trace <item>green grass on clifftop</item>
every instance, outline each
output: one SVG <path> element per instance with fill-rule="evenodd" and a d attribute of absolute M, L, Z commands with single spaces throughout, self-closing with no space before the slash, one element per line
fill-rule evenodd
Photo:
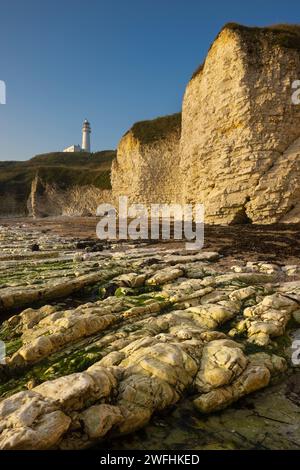
<path fill-rule="evenodd" d="M 66 152 L 55 152 L 38 155 L 29 160 L 30 161 L 24 162 L 27 166 L 61 166 L 74 167 L 74 168 L 83 166 L 87 168 L 97 168 L 101 167 L 101 169 L 105 168 L 109 169 L 111 165 L 112 160 L 115 156 L 115 152 L 111 150 L 104 151 L 98 152 L 90 154 L 83 152 L 76 152 L 72 153 Z"/>
<path fill-rule="evenodd" d="M 259 39 L 263 38 L 269 41 L 270 44 L 277 45 L 283 47 L 300 50 L 300 25 L 296 24 L 277 24 L 266 27 L 249 27 L 245 26 L 235 23 L 227 23 L 223 29 L 227 28 L 228 29 L 240 31 L 242 33 L 248 33 L 248 38 Z"/>
<path fill-rule="evenodd" d="M 0 162 L 0 194 L 12 191 L 17 192 L 21 198 L 30 192 L 31 182 L 37 173 L 45 182 L 54 183 L 63 188 L 78 185 L 87 185 L 91 184 L 102 189 L 111 189 L 110 174 L 111 164 L 116 155 L 116 151 L 104 151 L 92 154 L 82 153 L 70 153 L 58 152 L 38 155 L 28 161 L 22 162 Z"/>
<path fill-rule="evenodd" d="M 143 143 L 147 144 L 164 139 L 166 136 L 172 132 L 179 131 L 180 133 L 181 125 L 181 113 L 175 113 L 175 114 L 159 117 L 155 119 L 151 120 L 141 121 L 134 124 L 130 130 L 137 139 Z"/>

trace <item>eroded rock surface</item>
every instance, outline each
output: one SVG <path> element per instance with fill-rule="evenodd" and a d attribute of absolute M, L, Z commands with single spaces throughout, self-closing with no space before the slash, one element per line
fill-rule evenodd
<path fill-rule="evenodd" d="M 233 262 L 231 269 L 222 264 L 222 257 L 216 252 L 187 252 L 181 248 L 175 249 L 136 247 L 123 244 L 90 253 L 83 250 L 77 241 L 40 233 L 38 237 L 24 229 L 17 230 L 1 227 L 2 251 L 0 258 L 2 282 L 0 293 L 2 313 L 9 318 L 1 323 L 0 337 L 6 344 L 6 359 L 0 370 L 0 449 L 60 448 L 65 449 L 82 449 L 107 439 L 111 441 L 146 426 L 160 412 L 179 405 L 184 397 L 193 403 L 195 415 L 205 415 L 228 408 L 233 403 L 284 378 L 291 367 L 289 334 L 294 334 L 300 296 L 300 281 L 297 277 L 298 266 L 294 267 L 292 280 L 289 266 L 266 263 Z M 31 251 L 33 237 L 38 240 L 39 251 Z M 9 316 L 10 309 L 19 303 L 20 309 Z M 68 287 L 72 283 L 72 297 Z"/>

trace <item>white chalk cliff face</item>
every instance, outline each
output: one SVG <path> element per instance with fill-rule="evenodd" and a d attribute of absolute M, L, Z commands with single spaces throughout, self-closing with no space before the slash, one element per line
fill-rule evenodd
<path fill-rule="evenodd" d="M 147 121 L 136 124 L 121 140 L 118 148 L 117 159 L 113 161 L 111 177 L 114 197 L 127 195 L 130 201 L 147 204 L 156 203 L 171 203 L 181 199 L 180 189 L 181 177 L 179 172 L 180 158 L 179 150 L 181 121 L 181 114 L 169 115 L 153 121 Z"/>
<path fill-rule="evenodd" d="M 220 33 L 211 47 L 204 64 L 189 82 L 183 100 L 181 128 L 158 137 L 150 144 L 145 141 L 145 133 L 133 139 L 134 128 L 121 140 L 117 156 L 117 162 L 113 165 L 112 184 L 114 194 L 127 194 L 137 202 L 201 202 L 205 204 L 206 223 L 242 223 L 248 221 L 255 223 L 292 222 L 300 222 L 300 170 L 299 166 L 300 140 L 300 105 L 292 104 L 292 83 L 300 77 L 300 27 L 248 28 L 237 25 L 227 25 Z M 155 121 L 148 121 L 148 128 L 152 130 Z M 180 143 L 176 138 L 180 133 Z"/>
<path fill-rule="evenodd" d="M 27 214 L 34 217 L 57 216 L 90 216 L 95 215 L 98 205 L 112 201 L 112 194 L 110 190 L 98 188 L 92 185 L 86 185 L 82 186 L 76 185 L 62 189 L 55 185 L 44 182 L 40 177 L 36 176 L 32 182 L 30 194 L 27 203 Z"/>

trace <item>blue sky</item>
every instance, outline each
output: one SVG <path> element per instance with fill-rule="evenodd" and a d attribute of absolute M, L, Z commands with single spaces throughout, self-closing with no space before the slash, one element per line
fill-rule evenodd
<path fill-rule="evenodd" d="M 184 89 L 193 71 L 203 60 L 212 41 L 224 24 L 232 21 L 250 25 L 267 25 L 277 23 L 300 23 L 300 0 L 214 0 L 210 2 L 195 0 L 0 0 L 0 79 L 7 83 L 7 104 L 0 106 L 0 160 L 25 160 L 36 154 L 58 150 L 74 143 L 80 143 L 82 120 L 87 117 L 91 121 L 93 150 L 116 148 L 120 138 L 134 122 L 180 111 Z"/>

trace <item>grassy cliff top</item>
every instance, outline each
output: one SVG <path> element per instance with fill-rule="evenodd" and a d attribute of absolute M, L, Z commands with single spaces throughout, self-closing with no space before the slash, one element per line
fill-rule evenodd
<path fill-rule="evenodd" d="M 256 41 L 265 40 L 270 43 L 271 46 L 279 46 L 300 51 L 300 25 L 296 24 L 277 24 L 265 27 L 250 27 L 235 23 L 226 23 L 218 35 L 216 39 L 219 37 L 223 30 L 227 29 L 240 32 L 247 41 Z M 204 66 L 203 62 L 194 72 L 192 75 L 191 80 L 200 74 Z"/>
<path fill-rule="evenodd" d="M 30 190 L 31 182 L 37 173 L 44 181 L 56 184 L 62 188 L 78 185 L 88 185 L 90 184 L 102 189 L 111 189 L 110 176 L 111 162 L 116 155 L 115 151 L 109 150 L 92 154 L 82 153 L 70 153 L 58 152 L 38 155 L 27 161 L 0 162 L 0 194 L 12 191 L 16 191 L 22 195 L 27 195 Z"/>
<path fill-rule="evenodd" d="M 106 166 L 110 168 L 112 160 L 115 156 L 115 151 L 109 150 L 104 150 L 106 151 L 96 152 L 91 154 L 83 152 L 54 152 L 45 154 L 37 155 L 28 161 L 24 163 L 28 166 L 60 166 L 64 165 L 72 167 L 81 167 L 83 166 L 89 168 L 103 168 Z"/>
<path fill-rule="evenodd" d="M 265 27 L 249 27 L 245 26 L 235 23 L 226 23 L 222 30 L 229 29 L 243 33 L 247 33 L 247 38 L 259 39 L 264 38 L 268 40 L 270 44 L 288 48 L 295 49 L 300 51 L 300 25 L 296 24 L 278 24 L 272 25 Z"/>
<path fill-rule="evenodd" d="M 169 133 L 176 131 L 180 131 L 181 127 L 181 113 L 177 113 L 165 116 L 150 120 L 142 121 L 135 123 L 130 130 L 136 139 L 137 139 L 143 143 L 147 144 L 164 139 Z"/>

